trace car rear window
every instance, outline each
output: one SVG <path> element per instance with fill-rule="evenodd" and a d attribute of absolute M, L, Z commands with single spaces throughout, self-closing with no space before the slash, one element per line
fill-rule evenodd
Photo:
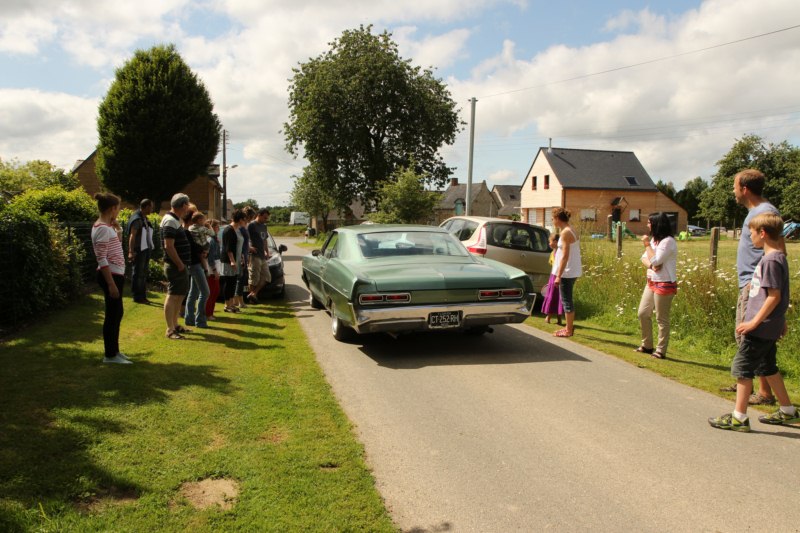
<path fill-rule="evenodd" d="M 504 248 L 526 251 L 548 252 L 550 250 L 548 244 L 548 235 L 546 230 L 523 224 L 499 223 L 493 223 L 488 225 L 487 230 L 487 244 Z"/>
<path fill-rule="evenodd" d="M 363 257 L 370 258 L 391 256 L 424 255 L 467 256 L 468 253 L 462 244 L 446 233 L 416 231 L 418 232 L 383 232 L 362 234 L 358 235 L 358 243 Z"/>

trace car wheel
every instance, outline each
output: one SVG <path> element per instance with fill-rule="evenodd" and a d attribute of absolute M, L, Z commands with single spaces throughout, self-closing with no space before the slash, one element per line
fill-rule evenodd
<path fill-rule="evenodd" d="M 310 306 L 314 309 L 321 309 L 324 307 L 322 303 L 314 296 L 310 289 L 309 288 L 310 299 L 309 297 L 309 302 Z"/>
<path fill-rule="evenodd" d="M 343 321 L 340 320 L 336 314 L 335 304 L 331 303 L 330 311 L 331 317 L 331 330 L 334 338 L 338 341 L 346 341 L 353 337 L 354 330 L 345 325 Z"/>

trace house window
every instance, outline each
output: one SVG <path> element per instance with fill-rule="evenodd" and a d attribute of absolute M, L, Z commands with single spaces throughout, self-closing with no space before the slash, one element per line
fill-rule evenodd
<path fill-rule="evenodd" d="M 625 179 L 630 186 L 639 186 L 639 184 L 636 177 L 630 176 L 625 176 Z"/>
<path fill-rule="evenodd" d="M 532 179 L 532 190 L 537 190 L 537 176 L 533 176 Z"/>
<path fill-rule="evenodd" d="M 541 224 L 541 222 L 538 215 L 538 210 L 536 209 L 531 209 L 529 213 L 530 213 L 529 222 L 527 223 L 537 225 Z"/>
<path fill-rule="evenodd" d="M 596 221 L 596 209 L 581 209 L 580 216 L 580 221 Z"/>
<path fill-rule="evenodd" d="M 636 222 L 640 221 L 640 210 L 638 209 L 630 209 L 629 212 L 629 221 L 636 221 Z"/>
<path fill-rule="evenodd" d="M 549 175 L 545 175 L 544 178 L 544 189 L 549 189 L 549 180 L 550 176 Z"/>
<path fill-rule="evenodd" d="M 464 208 L 465 204 L 463 199 L 459 199 L 455 201 L 455 207 L 454 209 L 456 217 L 457 216 L 465 215 L 464 214 L 465 209 Z"/>

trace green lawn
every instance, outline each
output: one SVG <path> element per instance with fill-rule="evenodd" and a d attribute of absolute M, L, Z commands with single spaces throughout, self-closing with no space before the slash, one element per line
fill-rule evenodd
<path fill-rule="evenodd" d="M 136 306 L 127 297 L 121 342 L 123 350 L 137 363 L 130 366 L 101 364 L 102 299 L 93 294 L 56 313 L 0 346 L 0 531 L 348 531 L 394 531 L 363 457 L 363 450 L 331 392 L 290 308 L 282 301 L 268 302 L 235 316 L 223 313 L 209 330 L 195 330 L 186 341 L 165 340 L 161 306 Z M 231 480 L 238 484 L 239 496 L 228 511 L 214 506 L 197 510 L 181 492 L 182 484 L 205 479 Z"/>

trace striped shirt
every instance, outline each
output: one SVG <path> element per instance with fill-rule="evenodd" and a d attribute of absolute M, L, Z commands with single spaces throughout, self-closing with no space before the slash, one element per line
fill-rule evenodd
<path fill-rule="evenodd" d="M 171 212 L 168 212 L 162 219 L 161 225 L 162 239 L 173 239 L 176 252 L 181 261 L 187 266 L 191 264 L 191 250 L 188 233 L 183 227 L 179 218 Z M 164 252 L 164 261 L 169 264 L 174 264 L 168 253 Z"/>
<path fill-rule="evenodd" d="M 91 237 L 95 255 L 97 259 L 98 265 L 97 271 L 103 268 L 109 268 L 112 274 L 117 275 L 124 275 L 125 271 L 125 263 L 122 245 L 116 231 L 112 226 L 97 221 L 92 228 Z"/>

